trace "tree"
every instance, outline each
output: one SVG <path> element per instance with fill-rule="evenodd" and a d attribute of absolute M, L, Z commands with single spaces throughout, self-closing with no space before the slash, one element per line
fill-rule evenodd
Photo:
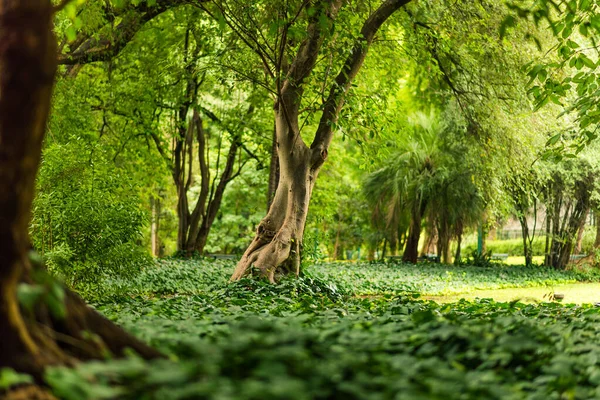
<path fill-rule="evenodd" d="M 533 262 L 533 242 L 535 238 L 537 221 L 537 213 L 539 205 L 539 198 L 543 183 L 543 179 L 540 175 L 540 171 L 534 166 L 527 170 L 518 171 L 516 167 L 514 172 L 506 177 L 505 187 L 511 197 L 513 206 L 514 212 L 521 226 L 525 264 L 530 267 Z M 528 219 L 529 215 L 533 215 L 534 221 L 533 231 L 531 233 Z"/>
<path fill-rule="evenodd" d="M 421 234 L 422 222 L 432 197 L 431 189 L 439 166 L 439 125 L 421 114 L 419 121 L 406 131 L 399 138 L 400 143 L 398 152 L 386 160 L 384 167 L 374 172 L 367 177 L 365 184 L 366 197 L 373 201 L 373 208 L 375 216 L 384 216 L 391 241 L 395 241 L 398 236 L 398 230 L 404 231 L 408 228 L 402 261 L 416 263 L 418 256 L 418 245 Z"/>
<path fill-rule="evenodd" d="M 231 32 L 220 36 L 217 22 L 207 20 L 199 9 L 178 1 L 170 2 L 162 1 L 153 6 L 126 5 L 125 9 L 103 9 L 101 15 L 117 12 L 125 20 L 130 15 L 145 21 L 143 26 L 131 26 L 127 32 L 135 30 L 136 34 L 126 38 L 127 47 L 111 52 L 103 48 L 87 57 L 76 57 L 77 62 L 107 61 L 86 66 L 76 76 L 63 79 L 70 86 L 93 78 L 91 99 L 81 105 L 96 112 L 91 118 L 100 131 L 119 132 L 123 149 L 137 146 L 145 141 L 167 168 L 177 200 L 173 207 L 177 215 L 177 236 L 176 249 L 179 254 L 189 256 L 196 252 L 202 254 L 228 185 L 255 161 L 261 169 L 260 139 L 245 139 L 249 132 L 263 131 L 265 96 L 260 96 L 251 84 L 238 83 L 219 66 L 220 60 L 238 47 L 238 40 Z M 97 17 L 88 19 L 92 27 L 99 24 Z M 93 2 L 82 11 L 90 12 L 97 4 Z M 101 34 L 109 34 L 105 27 L 99 28 Z M 165 183 L 159 182 L 156 187 L 165 189 Z M 120 23 L 114 30 L 122 29 Z"/>
<path fill-rule="evenodd" d="M 101 358 L 107 349 L 118 355 L 128 346 L 146 357 L 157 357 L 161 354 L 143 344 L 91 309 L 75 294 L 63 288 L 46 275 L 30 260 L 28 227 L 35 186 L 35 177 L 40 161 L 41 151 L 50 105 L 56 65 L 56 43 L 52 33 L 53 7 L 49 0 L 4 1 L 0 2 L 0 143 L 0 250 L 2 254 L 0 261 L 0 366 L 14 368 L 21 372 L 32 373 L 39 381 L 45 366 L 53 364 L 72 364 L 75 359 Z M 20 307 L 17 297 L 18 282 L 23 282 L 20 287 L 36 287 L 48 292 L 47 299 L 53 298 L 56 307 L 50 309 L 39 303 L 42 311 L 37 315 Z M 96 335 L 83 335 L 84 330 Z M 101 343 L 90 337 L 97 336 Z M 58 340 L 59 336 L 70 340 Z"/>
<path fill-rule="evenodd" d="M 237 266 L 232 278 L 236 280 L 248 274 L 254 265 L 261 275 L 274 282 L 277 276 L 299 273 L 303 233 L 311 195 L 318 173 L 327 157 L 335 126 L 347 92 L 360 69 L 376 34 L 387 19 L 406 4 L 409 0 L 386 0 L 367 18 L 355 38 L 333 82 L 326 78 L 324 82 L 329 84 L 328 95 L 323 85 L 323 100 L 319 112 L 321 116 L 315 130 L 312 142 L 308 145 L 301 136 L 301 105 L 309 78 L 314 71 L 319 58 L 335 38 L 332 33 L 336 27 L 340 13 L 344 11 L 340 0 L 327 1 L 319 0 L 295 4 L 295 9 L 286 8 L 283 3 L 274 2 L 274 8 L 268 4 L 242 5 L 235 2 L 217 1 L 213 15 L 219 14 L 258 56 L 268 79 L 274 84 L 266 85 L 274 95 L 276 136 L 280 168 L 279 183 L 268 213 L 258 226 L 256 235 Z M 271 28 L 276 34 L 273 40 L 267 40 L 254 16 L 269 14 Z M 302 22 L 306 25 L 305 36 L 299 26 Z M 339 60 L 333 60 L 337 66 Z"/>
<path fill-rule="evenodd" d="M 579 231 L 585 223 L 589 211 L 597 206 L 598 198 L 598 183 L 596 177 L 598 173 L 598 165 L 596 157 L 588 155 L 575 158 L 569 158 L 550 166 L 550 177 L 547 182 L 546 203 L 550 221 L 552 239 L 550 248 L 549 263 L 553 267 L 561 269 L 566 267 L 569 262 Z"/>

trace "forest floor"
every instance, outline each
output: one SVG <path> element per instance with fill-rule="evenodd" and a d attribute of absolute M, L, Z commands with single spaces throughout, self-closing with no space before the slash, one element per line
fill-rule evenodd
<path fill-rule="evenodd" d="M 526 288 L 544 293 L 560 287 L 567 301 L 573 295 L 565 290 L 569 287 L 600 287 L 599 272 L 558 271 L 540 267 L 493 266 L 489 267 L 360 263 L 318 264 L 308 267 L 303 277 L 271 285 L 249 279 L 227 283 L 234 266 L 231 262 L 200 260 L 164 260 L 146 269 L 135 279 L 108 282 L 103 288 L 83 294 L 102 313 L 168 355 L 166 359 L 147 362 L 136 357 L 81 364 L 75 369 L 51 368 L 46 375 L 47 384 L 58 398 L 69 400 L 124 399 L 290 399 L 408 399 L 587 399 L 600 397 L 600 309 L 587 304 L 497 302 L 492 299 L 458 301 L 458 297 Z M 430 300 L 436 296 L 453 301 L 448 304 Z"/>

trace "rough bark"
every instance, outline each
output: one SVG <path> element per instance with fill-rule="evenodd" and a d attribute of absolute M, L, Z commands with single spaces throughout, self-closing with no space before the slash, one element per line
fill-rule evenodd
<path fill-rule="evenodd" d="M 80 298 L 66 289 L 66 318 L 54 318 L 39 304 L 35 314 L 22 312 L 16 295 L 18 282 L 32 283 L 32 266 L 28 256 L 30 246 L 28 227 L 34 192 L 35 178 L 40 161 L 42 144 L 48 116 L 56 66 L 56 44 L 51 30 L 52 20 L 52 6 L 49 0 L 0 0 L 0 113 L 0 254 L 0 367 L 9 367 L 32 375 L 40 381 L 44 367 L 54 364 L 73 364 L 77 358 L 103 357 L 105 348 L 121 354 L 125 347 L 131 347 L 150 357 L 159 356 L 158 352 L 144 345 L 86 306 Z M 99 342 L 83 337 L 84 330 L 97 335 L 104 342 L 103 351 L 98 351 Z"/>
<path fill-rule="evenodd" d="M 277 134 L 276 127 L 274 127 L 273 132 L 271 151 L 270 167 L 269 176 L 269 181 L 267 199 L 267 213 L 274 198 L 278 184 L 280 176 L 280 171 L 279 158 L 277 152 Z"/>
<path fill-rule="evenodd" d="M 307 34 L 291 63 L 280 61 L 276 63 L 277 98 L 275 105 L 275 118 L 278 156 L 280 164 L 280 174 L 279 183 L 267 215 L 258 226 L 255 237 L 239 262 L 231 279 L 237 280 L 250 273 L 254 267 L 259 277 L 264 277 L 273 282 L 280 276 L 288 274 L 300 274 L 300 255 L 307 213 L 312 192 L 318 173 L 326 159 L 336 123 L 345 99 L 345 95 L 361 67 L 375 35 L 383 23 L 409 0 L 386 0 L 365 22 L 350 54 L 330 88 L 329 93 L 322 106 L 322 113 L 312 144 L 308 147 L 300 135 L 299 108 L 304 90 L 303 85 L 315 66 L 325 36 L 331 29 L 342 4 L 342 0 L 314 1 L 312 15 L 308 17 Z M 281 56 L 286 56 L 285 51 L 281 51 Z M 286 43 L 282 40 L 284 50 Z"/>

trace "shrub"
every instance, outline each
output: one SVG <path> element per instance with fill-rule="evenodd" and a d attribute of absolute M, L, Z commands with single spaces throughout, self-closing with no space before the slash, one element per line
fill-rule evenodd
<path fill-rule="evenodd" d="M 113 165 L 101 159 L 90 167 L 89 160 L 80 159 L 81 150 L 75 151 L 70 147 L 57 145 L 46 150 L 38 182 L 38 195 L 34 203 L 31 231 L 34 247 L 46 257 L 49 270 L 62 278 L 73 287 L 96 285 L 109 276 L 130 277 L 151 261 L 149 254 L 137 244 L 141 237 L 141 230 L 147 219 L 140 200 L 127 176 L 120 173 Z"/>

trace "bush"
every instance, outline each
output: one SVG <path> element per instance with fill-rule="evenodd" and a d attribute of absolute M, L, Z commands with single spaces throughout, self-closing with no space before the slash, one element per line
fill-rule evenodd
<path fill-rule="evenodd" d="M 137 244 L 141 237 L 141 231 L 147 219 L 140 200 L 127 176 L 121 173 L 111 164 L 100 159 L 91 167 L 88 160 L 77 159 L 82 152 L 67 146 L 55 146 L 46 150 L 38 182 L 38 195 L 34 203 L 31 231 L 34 247 L 46 258 L 49 271 L 63 278 L 71 287 L 82 287 L 97 284 L 109 276 L 130 277 L 151 261 L 149 254 Z"/>

